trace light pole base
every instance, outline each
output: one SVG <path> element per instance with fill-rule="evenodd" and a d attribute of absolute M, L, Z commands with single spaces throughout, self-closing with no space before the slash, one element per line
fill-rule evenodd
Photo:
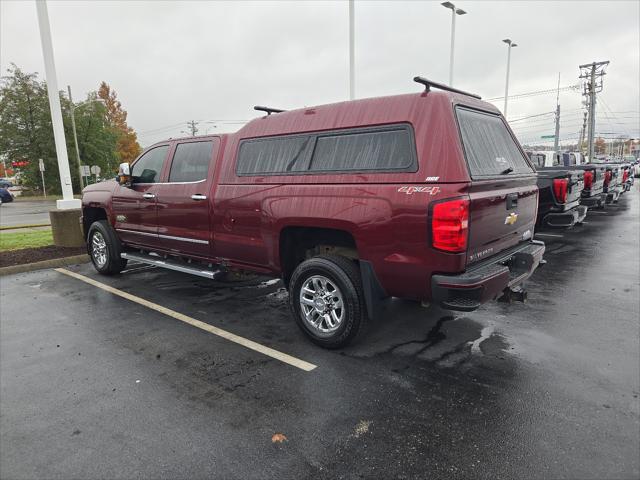
<path fill-rule="evenodd" d="M 81 208 L 82 204 L 80 199 L 70 199 L 68 200 L 57 200 L 56 202 L 56 206 L 58 210 L 79 209 Z"/>
<path fill-rule="evenodd" d="M 51 210 L 49 213 L 52 230 L 54 245 L 62 247 L 79 247 L 84 245 L 84 238 L 80 221 L 81 217 L 81 209 L 66 209 L 62 210 Z"/>

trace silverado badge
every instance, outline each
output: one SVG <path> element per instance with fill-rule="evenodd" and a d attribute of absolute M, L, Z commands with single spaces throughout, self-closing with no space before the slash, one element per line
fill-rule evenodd
<path fill-rule="evenodd" d="M 117 215 L 116 217 L 116 221 L 121 222 L 125 222 L 126 220 L 126 216 L 124 215 Z"/>
<path fill-rule="evenodd" d="M 511 225 L 515 224 L 518 218 L 518 214 L 513 212 L 512 211 L 505 219 L 505 225 Z"/>

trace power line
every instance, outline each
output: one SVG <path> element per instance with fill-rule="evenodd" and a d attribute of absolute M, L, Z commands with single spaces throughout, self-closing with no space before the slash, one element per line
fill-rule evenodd
<path fill-rule="evenodd" d="M 509 99 L 514 99 L 547 94 L 555 94 L 560 91 L 571 91 L 569 90 L 580 91 L 580 85 L 571 85 L 568 86 L 557 88 L 528 92 L 508 96 Z M 502 97 L 498 97 L 488 98 L 487 101 L 492 101 L 501 100 L 505 98 L 503 95 Z"/>
<path fill-rule="evenodd" d="M 527 116 L 512 120 L 509 121 L 509 124 L 531 118 L 539 117 L 555 113 L 552 110 L 551 112 L 547 112 L 539 114 Z"/>

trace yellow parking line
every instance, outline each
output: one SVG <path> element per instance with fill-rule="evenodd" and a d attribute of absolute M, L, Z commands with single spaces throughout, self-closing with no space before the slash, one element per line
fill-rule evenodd
<path fill-rule="evenodd" d="M 57 268 L 55 271 L 77 279 L 111 293 L 159 312 L 203 330 L 263 354 L 300 369 L 308 372 L 313 370 L 318 366 L 294 357 L 240 336 L 198 320 L 131 294 L 102 283 L 80 274 L 68 270 L 63 268 Z"/>

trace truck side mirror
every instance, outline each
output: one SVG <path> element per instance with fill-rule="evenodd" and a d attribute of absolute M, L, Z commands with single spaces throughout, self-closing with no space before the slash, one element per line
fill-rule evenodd
<path fill-rule="evenodd" d="M 125 186 L 131 186 L 131 182 L 130 163 L 122 163 L 119 165 L 118 180 L 120 185 Z"/>

